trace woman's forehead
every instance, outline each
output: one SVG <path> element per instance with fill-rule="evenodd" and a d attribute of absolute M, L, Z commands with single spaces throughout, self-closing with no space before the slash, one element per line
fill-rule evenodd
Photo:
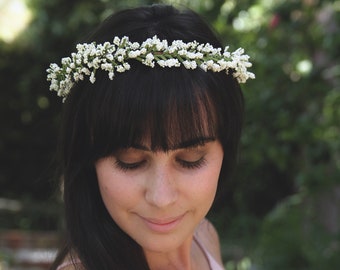
<path fill-rule="evenodd" d="M 172 145 L 169 150 L 174 150 L 186 148 L 192 148 L 204 145 L 207 143 L 211 142 L 216 140 L 216 138 L 211 136 L 207 136 L 205 137 L 199 137 L 184 141 L 182 141 Z M 143 142 L 139 143 L 133 143 L 130 147 L 141 150 L 146 151 L 154 151 L 152 144 L 150 140 L 144 140 Z"/>

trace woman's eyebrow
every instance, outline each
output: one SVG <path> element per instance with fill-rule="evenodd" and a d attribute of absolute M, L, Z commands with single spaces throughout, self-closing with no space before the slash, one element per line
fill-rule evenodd
<path fill-rule="evenodd" d="M 194 148 L 198 146 L 202 146 L 207 143 L 213 141 L 217 140 L 216 139 L 215 137 L 199 137 L 197 138 L 181 142 L 179 144 L 175 145 L 168 150 L 174 150 L 188 148 Z M 148 151 L 152 151 L 150 148 L 144 145 L 140 144 L 133 144 L 131 147 L 138 150 Z"/>

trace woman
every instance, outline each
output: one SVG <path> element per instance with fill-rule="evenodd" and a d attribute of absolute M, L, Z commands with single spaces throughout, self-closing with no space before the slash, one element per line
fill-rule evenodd
<path fill-rule="evenodd" d="M 220 51 L 221 45 L 213 33 L 200 17 L 191 11 L 180 11 L 165 4 L 119 11 L 104 21 L 88 39 L 88 43 L 77 46 L 77 52 L 62 60 L 62 67 L 52 64 L 48 71 L 52 89 L 65 99 L 65 109 L 62 142 L 62 157 L 67 237 L 66 245 L 53 264 L 52 269 L 101 269 L 223 269 L 218 236 L 213 226 L 205 217 L 211 206 L 222 181 L 226 181 L 234 165 L 241 132 L 243 109 L 243 99 L 239 83 L 255 76 L 246 69 L 251 65 L 240 50 L 232 54 Z"/>

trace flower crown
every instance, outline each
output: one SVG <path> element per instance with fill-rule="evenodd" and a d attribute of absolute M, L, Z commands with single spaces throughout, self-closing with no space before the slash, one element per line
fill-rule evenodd
<path fill-rule="evenodd" d="M 199 67 L 205 71 L 210 70 L 214 72 L 219 72 L 224 70 L 227 74 L 232 68 L 232 75 L 237 79 L 239 83 L 245 83 L 247 79 L 254 79 L 256 75 L 246 70 L 253 65 L 248 61 L 249 56 L 244 54 L 244 49 L 240 48 L 233 52 L 228 52 L 229 46 L 225 47 L 224 51 L 220 48 L 215 48 L 208 43 L 202 45 L 196 41 L 185 43 L 181 40 L 174 40 L 169 47 L 167 40 L 159 40 L 156 35 L 151 38 L 149 38 L 141 44 L 137 42 L 130 42 L 128 37 L 119 38 L 115 37 L 112 43 L 106 42 L 102 44 L 90 43 L 79 44 L 76 46 L 77 52 L 71 54 L 71 57 L 62 58 L 61 67 L 53 62 L 47 70 L 47 80 L 51 81 L 50 88 L 51 91 L 56 91 L 58 95 L 66 99 L 67 96 L 74 83 L 84 79 L 84 75 L 88 76 L 91 83 L 95 82 L 95 76 L 96 70 L 100 69 L 108 72 L 108 76 L 112 80 L 116 72 L 123 72 L 130 69 L 130 65 L 127 60 L 134 59 L 147 66 L 154 67 L 156 64 L 162 67 L 178 67 L 182 65 L 187 69 L 195 69 Z"/>

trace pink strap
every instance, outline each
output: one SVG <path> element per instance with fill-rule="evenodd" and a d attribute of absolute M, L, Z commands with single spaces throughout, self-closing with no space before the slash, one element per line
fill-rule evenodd
<path fill-rule="evenodd" d="M 208 261 L 210 268 L 210 270 L 225 270 L 215 259 L 210 253 L 200 242 L 197 236 L 195 234 L 194 236 L 194 240 L 198 245 L 203 252 Z"/>

